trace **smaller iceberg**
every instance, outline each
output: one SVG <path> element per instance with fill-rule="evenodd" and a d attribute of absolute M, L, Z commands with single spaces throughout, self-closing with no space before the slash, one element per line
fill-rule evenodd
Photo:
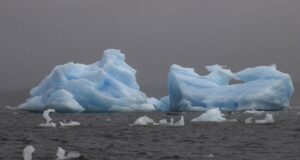
<path fill-rule="evenodd" d="M 50 113 L 55 113 L 55 110 L 53 109 L 48 109 L 43 112 L 43 117 L 46 121 L 46 123 L 43 123 L 38 126 L 43 127 L 56 127 L 56 125 L 53 121 L 52 123 L 52 118 L 50 117 Z"/>
<path fill-rule="evenodd" d="M 275 123 L 275 121 L 272 115 L 268 113 L 266 113 L 265 118 L 266 119 L 259 120 L 255 120 L 255 123 L 260 124 L 268 124 Z"/>
<path fill-rule="evenodd" d="M 69 122 L 60 122 L 61 127 L 69 127 L 80 126 L 80 122 L 75 121 L 71 121 Z"/>
<path fill-rule="evenodd" d="M 139 117 L 138 120 L 137 118 L 133 125 L 145 125 L 154 124 L 152 125 L 156 124 L 155 121 L 147 116 L 141 116 L 143 117 Z"/>
<path fill-rule="evenodd" d="M 185 125 L 184 116 L 180 116 L 182 117 L 176 122 L 171 126 L 184 126 Z"/>
<path fill-rule="evenodd" d="M 226 121 L 226 118 L 224 118 L 225 115 L 218 109 L 220 108 L 213 108 L 208 110 L 204 113 L 198 117 L 195 118 L 190 121 L 193 122 L 222 122 Z"/>
<path fill-rule="evenodd" d="M 80 158 L 80 156 L 81 156 L 79 152 L 75 151 L 68 152 L 66 155 L 66 152 L 63 148 L 59 147 L 58 148 L 56 155 L 57 156 L 56 160 L 60 160 L 75 159 Z"/>
<path fill-rule="evenodd" d="M 35 151 L 35 148 L 33 146 L 29 145 L 27 146 L 23 149 L 23 159 L 26 160 L 32 160 L 32 155 Z"/>

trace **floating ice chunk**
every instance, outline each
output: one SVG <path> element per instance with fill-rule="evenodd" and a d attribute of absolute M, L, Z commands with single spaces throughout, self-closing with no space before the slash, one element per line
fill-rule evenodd
<path fill-rule="evenodd" d="M 50 113 L 55 113 L 55 110 L 53 109 L 48 109 L 43 112 L 43 116 L 46 121 L 46 123 L 43 123 L 38 126 L 43 127 L 56 127 L 56 124 L 53 122 L 51 122 L 52 120 L 51 116 L 50 118 Z"/>
<path fill-rule="evenodd" d="M 161 119 L 160 121 L 159 119 L 159 124 L 162 125 L 168 125 L 168 121 L 165 119 Z"/>
<path fill-rule="evenodd" d="M 243 113 L 258 115 L 262 115 L 266 113 L 263 111 L 251 110 L 247 110 Z"/>
<path fill-rule="evenodd" d="M 67 127 L 80 126 L 80 122 L 72 121 L 70 122 L 60 122 L 61 127 Z"/>
<path fill-rule="evenodd" d="M 268 113 L 265 115 L 265 119 L 259 120 L 255 120 L 255 123 L 260 124 L 266 124 L 275 123 L 275 121 L 272 115 Z"/>
<path fill-rule="evenodd" d="M 294 90 L 293 84 L 290 76 L 277 70 L 275 66 L 261 66 L 253 68 L 248 68 L 237 73 L 233 73 L 229 70 L 217 65 L 207 67 L 209 74 L 204 76 L 198 75 L 193 68 L 186 68 L 176 65 L 171 65 L 168 77 L 168 89 L 170 104 L 170 109 L 173 111 L 194 111 L 196 108 L 203 109 L 218 107 L 222 110 L 245 110 L 249 109 L 262 110 L 280 110 L 289 106 L 289 101 Z M 229 84 L 232 79 L 243 81 L 243 83 L 237 84 Z"/>
<path fill-rule="evenodd" d="M 184 116 L 181 116 L 180 120 L 174 123 L 173 126 L 184 126 L 185 125 Z"/>
<path fill-rule="evenodd" d="M 24 160 L 32 160 L 32 155 L 35 151 L 35 148 L 33 146 L 29 145 L 27 146 L 23 149 L 23 156 Z"/>
<path fill-rule="evenodd" d="M 254 120 L 253 117 L 249 117 L 247 118 L 246 118 L 244 122 L 247 124 L 253 123 Z"/>
<path fill-rule="evenodd" d="M 169 125 L 173 125 L 174 123 L 174 122 L 173 118 L 170 118 L 170 120 Z"/>
<path fill-rule="evenodd" d="M 198 117 L 195 118 L 190 121 L 193 122 L 221 122 L 226 121 L 226 118 L 224 118 L 225 115 L 224 114 L 220 112 L 219 108 L 214 108 L 209 110 L 208 110 L 204 113 Z"/>
<path fill-rule="evenodd" d="M 146 116 L 141 116 L 143 117 L 140 117 L 135 121 L 133 125 L 144 125 L 153 124 L 156 122 L 154 120 Z"/>
<path fill-rule="evenodd" d="M 57 156 L 56 160 L 62 160 L 71 159 L 78 158 L 80 157 L 80 153 L 76 151 L 72 151 L 67 154 L 66 153 L 66 152 L 63 148 L 59 147 L 58 148 L 56 155 Z"/>
<path fill-rule="evenodd" d="M 31 90 L 29 99 L 24 103 L 18 106 L 19 109 L 33 111 L 42 111 L 50 106 L 58 112 L 114 112 L 151 111 L 155 111 L 156 109 L 153 105 L 148 103 L 146 95 L 140 91 L 139 86 L 136 81 L 136 70 L 129 66 L 125 61 L 125 56 L 119 50 L 109 49 L 104 51 L 102 59 L 95 63 L 89 65 L 79 64 L 71 62 L 63 65 L 56 66 L 50 74 L 37 86 Z"/>

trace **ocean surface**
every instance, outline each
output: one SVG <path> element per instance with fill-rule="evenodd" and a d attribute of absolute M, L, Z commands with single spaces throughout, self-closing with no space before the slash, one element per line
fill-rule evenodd
<path fill-rule="evenodd" d="M 40 113 L 32 113 L 9 109 L 4 106 L 0 108 L 0 159 L 7 160 L 18 160 L 22 159 L 22 151 L 25 146 L 30 145 L 34 146 L 36 150 L 33 156 L 33 160 L 54 160 L 58 146 L 62 147 L 68 151 L 78 151 L 82 155 L 81 159 L 92 160 L 165 160 L 170 159 L 197 160 L 201 159 L 222 160 L 287 160 L 300 159 L 300 107 L 292 107 L 287 110 L 278 112 L 271 112 L 276 122 L 272 124 L 245 124 L 244 120 L 251 115 L 241 112 L 225 113 L 228 119 L 236 118 L 239 122 L 232 122 L 212 123 L 214 122 L 191 123 L 191 119 L 200 115 L 202 113 L 197 112 L 174 115 L 162 113 L 124 113 L 102 114 L 65 114 L 55 113 L 50 115 L 57 124 L 59 121 L 68 120 L 79 121 L 82 126 L 66 128 L 42 128 L 37 125 L 45 121 Z M 184 115 L 186 124 L 185 126 L 176 127 L 172 126 L 130 126 L 137 118 L 146 115 L 157 121 L 164 118 L 170 119 L 172 117 L 176 122 L 180 117 L 180 115 Z"/>

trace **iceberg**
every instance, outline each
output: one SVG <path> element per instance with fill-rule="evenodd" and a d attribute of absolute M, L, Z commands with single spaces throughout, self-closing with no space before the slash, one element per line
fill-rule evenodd
<path fill-rule="evenodd" d="M 143 125 L 156 124 L 155 121 L 147 116 L 143 116 L 141 117 L 140 117 L 137 119 L 136 120 L 134 123 L 134 124 L 131 125 Z"/>
<path fill-rule="evenodd" d="M 257 120 L 255 120 L 255 123 L 260 124 L 266 124 L 275 123 L 275 121 L 272 115 L 268 113 L 265 115 L 265 119 Z"/>
<path fill-rule="evenodd" d="M 204 113 L 198 117 L 192 119 L 191 122 L 222 122 L 226 121 L 226 118 L 224 118 L 225 115 L 218 109 L 220 108 L 213 108 L 208 110 Z"/>
<path fill-rule="evenodd" d="M 54 109 L 58 112 L 80 113 L 83 112 L 116 112 L 147 111 L 153 111 L 157 110 L 153 105 L 149 103 L 146 95 L 140 91 L 139 86 L 136 81 L 136 70 L 134 69 L 125 62 L 125 55 L 118 50 L 112 49 L 108 49 L 104 51 L 102 59 L 95 63 L 87 65 L 75 63 L 71 62 L 63 65 L 56 66 L 50 74 L 37 86 L 31 90 L 29 99 L 24 103 L 18 106 L 18 109 L 38 112 L 42 112 L 48 108 Z"/>
<path fill-rule="evenodd" d="M 32 160 L 32 155 L 35 151 L 35 148 L 33 146 L 29 145 L 27 146 L 23 149 L 23 159 L 26 160 Z"/>
<path fill-rule="evenodd" d="M 171 65 L 168 76 L 168 89 L 170 110 L 175 111 L 201 111 L 213 108 L 219 108 L 222 110 L 232 111 L 241 110 L 281 110 L 289 106 L 289 102 L 294 90 L 293 84 L 290 76 L 277 70 L 275 65 L 269 66 L 260 66 L 246 69 L 236 73 L 230 72 L 232 71 L 219 65 L 214 65 L 205 67 L 210 73 L 207 75 L 200 75 L 195 72 L 193 68 L 185 68 L 178 65 Z M 231 84 L 231 80 L 237 80 L 243 82 L 241 83 Z"/>

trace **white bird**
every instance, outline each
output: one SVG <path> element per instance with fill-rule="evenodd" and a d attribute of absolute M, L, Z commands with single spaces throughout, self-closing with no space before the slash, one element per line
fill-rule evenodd
<path fill-rule="evenodd" d="M 24 160 L 32 160 L 32 155 L 34 151 L 35 153 L 35 148 L 33 146 L 30 145 L 26 146 L 23 150 L 23 156 Z"/>
<path fill-rule="evenodd" d="M 48 109 L 43 112 L 43 116 L 46 121 L 46 123 L 43 123 L 38 126 L 43 127 L 56 127 L 56 124 L 54 122 L 50 122 L 52 121 L 52 119 L 49 114 L 51 113 L 55 113 L 55 110 L 53 109 Z"/>
<path fill-rule="evenodd" d="M 59 147 L 58 148 L 56 155 L 57 156 L 56 160 L 63 160 L 75 158 L 79 158 L 80 157 L 80 153 L 76 151 L 72 151 L 67 154 L 66 153 L 66 152 L 63 148 Z"/>

